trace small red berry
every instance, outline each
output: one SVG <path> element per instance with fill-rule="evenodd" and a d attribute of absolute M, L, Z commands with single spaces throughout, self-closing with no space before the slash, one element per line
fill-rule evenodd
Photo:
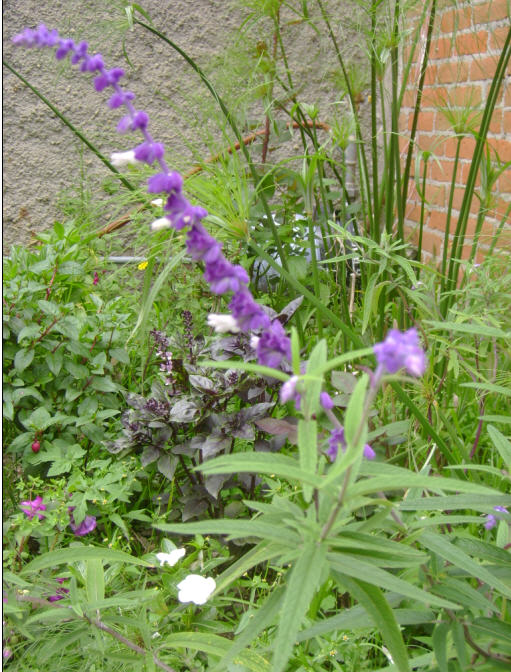
<path fill-rule="evenodd" d="M 36 441 L 33 442 L 31 446 L 32 451 L 35 453 L 39 452 L 40 448 L 40 442 L 36 440 Z"/>

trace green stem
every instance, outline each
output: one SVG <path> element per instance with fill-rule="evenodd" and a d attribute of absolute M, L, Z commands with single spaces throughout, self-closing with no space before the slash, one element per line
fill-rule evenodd
<path fill-rule="evenodd" d="M 463 136 L 458 136 L 452 175 L 446 219 L 444 237 L 444 241 L 441 272 L 442 276 L 442 289 L 441 294 L 445 290 L 445 286 L 447 279 L 445 275 L 447 268 L 447 258 L 449 243 L 449 238 L 451 218 L 456 181 L 456 180 L 461 144 Z M 452 255 L 454 252 L 455 248 L 453 240 Z"/>
<path fill-rule="evenodd" d="M 97 147 L 84 136 L 82 132 L 77 129 L 50 101 L 33 86 L 7 62 L 3 60 L 3 65 L 24 83 L 41 101 L 45 103 L 64 124 L 97 156 L 118 178 L 123 185 L 131 191 L 135 191 L 135 187 L 125 178 L 119 172 L 105 156 L 101 153 Z"/>

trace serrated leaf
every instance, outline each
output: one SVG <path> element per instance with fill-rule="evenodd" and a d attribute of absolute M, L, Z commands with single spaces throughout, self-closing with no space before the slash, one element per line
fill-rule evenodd
<path fill-rule="evenodd" d="M 14 360 L 14 367 L 18 373 L 22 373 L 32 362 L 35 354 L 33 349 L 22 349 L 17 351 Z"/>
<path fill-rule="evenodd" d="M 58 268 L 58 273 L 62 275 L 77 276 L 83 276 L 85 272 L 83 265 L 75 261 L 66 261 L 61 264 Z"/>
<path fill-rule="evenodd" d="M 288 575 L 286 590 L 280 615 L 280 621 L 273 647 L 273 653 L 272 668 L 273 672 L 282 672 L 291 656 L 298 632 L 316 590 L 322 579 L 322 573 L 327 564 L 325 547 L 315 542 L 305 545 Z"/>

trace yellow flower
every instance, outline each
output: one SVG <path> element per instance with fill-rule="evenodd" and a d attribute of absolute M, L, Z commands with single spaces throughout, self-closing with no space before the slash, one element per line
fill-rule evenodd
<path fill-rule="evenodd" d="M 148 267 L 148 262 L 147 260 L 138 264 L 138 268 L 139 270 L 143 270 Z"/>

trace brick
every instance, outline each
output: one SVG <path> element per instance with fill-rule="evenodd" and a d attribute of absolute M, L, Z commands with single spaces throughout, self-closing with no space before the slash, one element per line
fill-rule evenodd
<path fill-rule="evenodd" d="M 482 225 L 479 240 L 481 243 L 488 244 L 491 240 L 494 235 L 494 226 L 492 222 L 487 219 L 484 219 Z M 466 235 L 472 239 L 475 234 L 477 222 L 477 217 L 470 216 L 468 220 L 467 225 Z"/>
<path fill-rule="evenodd" d="M 510 201 L 503 198 L 496 198 L 489 212 L 489 216 L 495 217 L 499 221 L 507 215 L 508 217 L 511 212 L 511 210 L 507 211 L 510 207 L 511 203 Z"/>
<path fill-rule="evenodd" d="M 472 160 L 475 146 L 475 140 L 471 137 L 464 137 L 461 141 L 461 145 L 459 153 L 459 157 L 462 159 Z M 458 139 L 451 136 L 444 144 L 444 156 L 451 158 L 455 158 L 458 143 Z"/>
<path fill-rule="evenodd" d="M 416 140 L 416 144 L 419 146 L 422 151 L 429 151 L 435 154 L 438 153 L 439 144 L 439 140 L 437 136 L 429 134 L 421 133 Z"/>
<path fill-rule="evenodd" d="M 430 215 L 428 222 L 428 226 L 433 229 L 444 232 L 446 224 L 446 212 L 437 210 L 433 210 Z"/>
<path fill-rule="evenodd" d="M 437 107 L 438 105 L 442 105 L 446 103 L 448 99 L 448 93 L 446 88 L 441 86 L 429 86 L 423 88 L 422 106 L 426 108 L 431 107 Z"/>
<path fill-rule="evenodd" d="M 469 28 L 472 25 L 471 8 L 469 7 L 454 9 L 448 11 L 443 14 L 440 24 L 441 31 L 445 33 L 450 33 Z"/>
<path fill-rule="evenodd" d="M 478 24 L 487 23 L 504 19 L 509 18 L 509 13 L 507 0 L 490 0 L 492 1 L 473 6 L 473 16 L 474 24 Z"/>
<path fill-rule="evenodd" d="M 511 161 L 511 141 L 503 139 L 493 138 L 488 138 L 488 145 L 496 152 L 499 157 L 501 161 L 506 162 Z"/>
<path fill-rule="evenodd" d="M 453 60 L 439 65 L 437 69 L 437 82 L 440 84 L 464 82 L 468 80 L 469 66 L 466 61 Z"/>
<path fill-rule="evenodd" d="M 426 202 L 430 207 L 435 206 L 440 207 L 445 207 L 446 203 L 446 189 L 444 185 L 436 185 L 428 184 L 426 188 Z"/>
<path fill-rule="evenodd" d="M 435 181 L 450 183 L 452 179 L 452 174 L 454 165 L 454 161 L 434 161 L 430 163 L 430 167 L 429 178 Z M 457 173 L 460 174 L 460 165 Z"/>
<path fill-rule="evenodd" d="M 471 161 L 461 161 L 461 183 L 466 185 L 471 167 Z M 480 176 L 480 169 L 476 177 L 475 186 L 479 187 L 481 183 Z"/>
<path fill-rule="evenodd" d="M 453 209 L 459 211 L 461 210 L 461 206 L 465 195 L 465 187 L 455 187 L 453 198 Z M 472 213 L 478 213 L 480 206 L 480 202 L 478 198 L 474 195 L 471 202 L 470 211 Z"/>
<path fill-rule="evenodd" d="M 501 108 L 499 109 L 495 109 L 490 121 L 489 130 L 490 133 L 497 134 L 499 135 L 503 133 L 503 128 L 504 112 Z"/>
<path fill-rule="evenodd" d="M 417 91 L 412 88 L 407 88 L 403 96 L 403 99 L 402 104 L 404 108 L 413 108 L 415 104 L 416 98 L 416 92 Z"/>
<path fill-rule="evenodd" d="M 449 97 L 452 104 L 456 106 L 465 106 L 469 105 L 472 107 L 479 105 L 482 101 L 482 87 L 479 85 L 470 85 L 468 86 L 457 86 L 451 91 Z"/>
<path fill-rule="evenodd" d="M 490 34 L 489 48 L 493 50 L 497 50 L 502 49 L 509 30 L 508 26 L 496 27 Z"/>
<path fill-rule="evenodd" d="M 500 193 L 505 194 L 511 194 L 511 168 L 506 169 L 499 177 L 497 183 L 497 189 Z"/>
<path fill-rule="evenodd" d="M 433 60 L 440 59 L 444 59 L 448 57 L 452 52 L 453 47 L 452 40 L 445 37 L 441 37 L 436 40 L 432 41 L 430 53 L 430 59 Z"/>
<path fill-rule="evenodd" d="M 470 80 L 474 81 L 481 80 L 492 79 L 495 73 L 498 61 L 498 57 L 496 55 L 482 58 L 477 58 L 470 63 Z"/>
<path fill-rule="evenodd" d="M 438 257 L 441 255 L 443 244 L 443 238 L 436 232 L 429 231 L 425 228 L 423 231 L 423 236 L 422 245 L 424 250 L 430 252 L 434 257 Z M 418 232 L 416 232 L 415 240 L 418 241 Z"/>
<path fill-rule="evenodd" d="M 419 205 L 414 204 L 410 209 L 406 212 L 405 219 L 408 220 L 415 222 L 419 222 L 420 221 L 420 217 L 421 209 Z"/>
<path fill-rule="evenodd" d="M 506 133 L 510 134 L 511 132 L 511 110 L 503 110 L 502 113 L 503 129 L 503 131 L 506 135 Z"/>
<path fill-rule="evenodd" d="M 418 117 L 418 121 L 417 128 L 420 131 L 430 132 L 433 131 L 434 123 L 435 111 L 421 111 Z M 413 115 L 410 115 L 409 124 L 410 131 L 412 125 L 413 119 Z"/>
<path fill-rule="evenodd" d="M 487 49 L 488 39 L 488 32 L 484 30 L 476 32 L 471 32 L 457 36 L 455 42 L 456 50 L 459 55 L 471 55 L 484 53 Z"/>

